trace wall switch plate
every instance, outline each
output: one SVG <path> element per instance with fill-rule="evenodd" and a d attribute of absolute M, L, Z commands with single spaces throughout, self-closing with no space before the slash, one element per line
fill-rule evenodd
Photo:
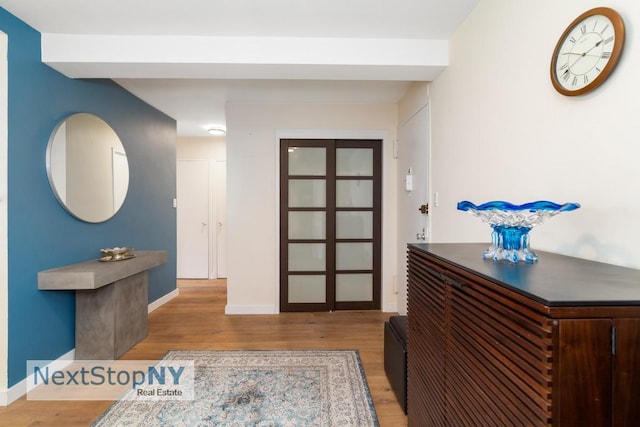
<path fill-rule="evenodd" d="M 413 191 L 413 176 L 409 174 L 405 176 L 405 190 L 408 191 Z"/>

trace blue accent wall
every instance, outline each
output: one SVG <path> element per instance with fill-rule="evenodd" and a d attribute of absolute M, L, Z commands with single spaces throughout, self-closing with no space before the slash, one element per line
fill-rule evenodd
<path fill-rule="evenodd" d="M 8 185 L 9 355 L 9 387 L 13 386 L 26 377 L 26 360 L 49 360 L 58 358 L 75 347 L 75 294 L 67 291 L 41 291 L 37 289 L 37 272 L 44 270 L 96 258 L 101 248 L 117 246 L 129 246 L 139 250 L 168 250 L 168 263 L 150 270 L 149 279 L 149 302 L 153 301 L 176 289 L 176 212 L 172 205 L 176 186 L 176 124 L 174 120 L 140 100 L 110 80 L 79 80 L 69 79 L 41 62 L 40 34 L 0 7 L 0 30 L 8 34 Z M 127 153 L 130 170 L 130 185 L 124 205 L 115 217 L 103 223 L 91 224 L 75 219 L 60 206 L 49 186 L 45 165 L 45 154 L 50 134 L 60 120 L 75 112 L 93 113 L 109 123 L 119 136 Z"/>

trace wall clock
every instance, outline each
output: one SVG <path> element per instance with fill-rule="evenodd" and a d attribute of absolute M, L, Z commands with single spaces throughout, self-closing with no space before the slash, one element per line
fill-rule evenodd
<path fill-rule="evenodd" d="M 624 46 L 625 34 L 623 18 L 614 10 L 603 6 L 586 11 L 576 18 L 566 29 L 557 42 L 551 61 L 550 74 L 553 86 L 559 93 L 569 96 L 581 95 L 591 91 L 603 83 L 612 72 L 617 64 Z"/>

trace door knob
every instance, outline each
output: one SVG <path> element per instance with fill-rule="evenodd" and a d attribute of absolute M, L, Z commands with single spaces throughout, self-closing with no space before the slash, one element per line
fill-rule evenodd
<path fill-rule="evenodd" d="M 422 231 L 422 233 L 417 233 L 416 238 L 418 240 L 426 240 L 426 235 L 425 228 L 423 228 Z"/>

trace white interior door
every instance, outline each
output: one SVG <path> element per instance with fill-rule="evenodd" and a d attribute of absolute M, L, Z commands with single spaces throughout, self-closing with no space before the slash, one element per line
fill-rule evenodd
<path fill-rule="evenodd" d="M 177 278 L 199 278 L 204 279 L 209 278 L 209 206 L 210 202 L 209 177 L 209 162 L 205 160 L 177 160 Z"/>
<path fill-rule="evenodd" d="M 428 105 L 424 105 L 404 123 L 399 126 L 398 135 L 398 181 L 401 186 L 398 193 L 398 282 L 404 284 L 406 276 L 406 252 L 408 243 L 423 243 L 429 240 L 429 222 L 428 214 L 424 214 L 419 210 L 422 205 L 427 205 L 429 201 L 429 143 L 430 121 Z M 398 293 L 398 312 L 406 315 L 406 286 L 399 286 Z M 410 186 L 405 183 L 409 174 Z"/>
<path fill-rule="evenodd" d="M 213 165 L 213 179 L 214 195 L 213 195 L 215 215 L 215 226 L 216 234 L 214 239 L 212 239 L 215 244 L 215 249 L 214 266 L 211 277 L 214 278 L 227 278 L 227 272 L 226 265 L 227 253 L 226 198 L 226 161 L 216 161 Z"/>

